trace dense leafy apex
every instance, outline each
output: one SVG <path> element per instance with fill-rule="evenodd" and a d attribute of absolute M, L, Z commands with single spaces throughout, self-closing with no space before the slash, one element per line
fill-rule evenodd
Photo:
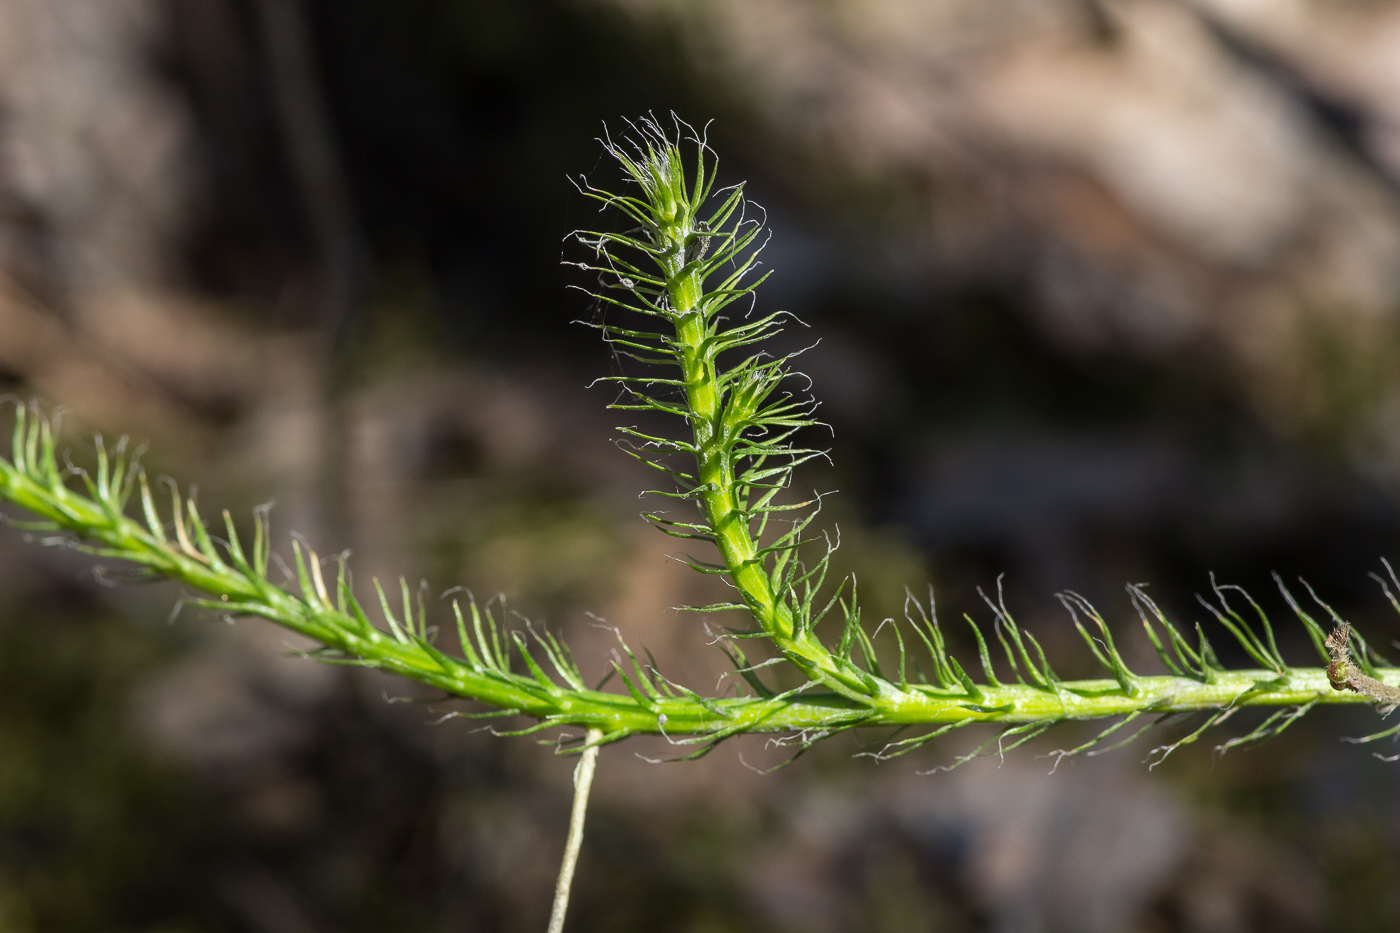
<path fill-rule="evenodd" d="M 654 511 L 646 517 L 661 530 L 718 553 L 687 558 L 696 570 L 724 576 L 739 598 L 696 611 L 746 611 L 752 627 L 726 630 L 721 640 L 740 676 L 737 696 L 707 697 L 672 682 L 622 644 L 625 662 L 614 663 L 615 690 L 589 689 L 566 645 L 548 631 L 503 631 L 488 604 L 453 602 L 458 653 L 439 647 L 422 603 L 401 580 L 395 605 L 375 580 L 381 625 L 371 621 L 342 558 L 327 565 L 313 550 L 293 541 L 293 574 L 286 584 L 271 581 L 266 513 L 257 514 L 248 551 L 226 512 L 217 538 L 193 501 L 169 486 L 170 506 L 163 511 L 137 458 L 98 440 L 94 471 L 59 464 L 55 426 L 35 408 L 17 404 L 11 457 L 0 461 L 0 496 L 39 517 L 22 525 L 42 539 L 137 565 L 138 572 L 179 579 L 203 594 L 189 601 L 225 614 L 262 616 L 317 641 L 319 660 L 390 670 L 490 708 L 473 716 L 523 716 L 535 722 L 504 734 L 527 734 L 557 726 L 582 727 L 588 738 L 565 746 L 574 751 L 641 733 L 662 733 L 697 757 L 736 733 L 777 732 L 798 753 L 824 737 L 859 726 L 928 727 L 921 735 L 892 739 L 874 758 L 898 757 L 949 731 L 978 723 L 1001 724 L 995 735 L 949 767 L 992 749 L 1007 751 L 1068 720 L 1115 718 L 1093 741 L 1054 753 L 1058 758 L 1117 749 L 1164 721 L 1199 715 L 1194 727 L 1150 756 L 1157 762 L 1249 705 L 1281 708 L 1254 730 L 1217 746 L 1221 752 L 1278 734 L 1319 703 L 1395 703 L 1400 674 L 1308 590 L 1336 627 L 1329 636 L 1279 580 L 1280 591 L 1307 631 L 1324 667 L 1294 667 L 1281 656 L 1269 618 L 1246 592 L 1214 583 L 1204 607 L 1258 668 L 1227 670 L 1200 624 L 1183 632 L 1138 585 L 1127 590 L 1166 674 L 1146 676 L 1129 669 L 1103 616 L 1078 593 L 1059 597 L 1106 678 L 1068 682 L 1058 676 L 1036 638 L 1016 623 L 1000 595 L 990 600 L 992 641 L 969 616 L 979 658 L 970 668 L 953 656 L 933 605 L 908 597 L 904 620 L 892 620 L 898 659 L 884 669 L 861 616 L 853 579 L 827 584 L 831 543 L 810 531 L 820 502 L 794 500 L 789 491 L 794 468 L 823 452 L 796 444 L 800 431 L 813 425 L 813 400 L 792 390 L 791 356 L 771 356 L 758 348 L 778 331 L 785 315 L 752 313 L 764 227 L 739 186 L 717 191 L 714 157 L 701 135 L 678 121 L 673 134 L 645 118 L 626 142 L 603 141 L 630 184 L 623 195 L 581 184 L 580 191 L 624 219 L 629 231 L 575 233 L 588 257 L 576 264 L 597 278 L 598 328 L 620 361 L 618 409 L 659 411 L 685 422 L 679 438 L 623 426 L 624 449 L 664 474 L 668 486 L 654 492 L 685 512 Z M 779 691 L 766 681 L 764 668 L 784 662 L 796 668 L 798 686 Z M 755 637 L 771 644 L 774 657 L 752 664 L 740 644 Z M 836 622 L 829 643 L 818 630 L 828 618 Z M 1399 726 L 1360 741 L 1396 735 Z"/>

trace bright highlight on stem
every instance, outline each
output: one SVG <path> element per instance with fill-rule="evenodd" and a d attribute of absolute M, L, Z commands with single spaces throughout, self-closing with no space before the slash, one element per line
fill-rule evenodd
<path fill-rule="evenodd" d="M 1257 667 L 1226 669 L 1201 624 L 1183 632 L 1138 586 L 1128 591 L 1165 673 L 1145 676 L 1129 668 L 1100 612 L 1073 592 L 1059 597 L 1105 677 L 1072 682 L 1057 675 L 1034 635 L 1018 626 L 1000 598 L 990 601 L 992 637 L 966 616 L 977 658 L 966 664 L 952 654 L 933 607 L 910 598 L 883 660 L 862 621 L 853 579 L 827 584 L 831 547 L 810 530 L 819 503 L 791 501 L 792 470 L 823 452 L 796 445 L 800 431 L 813 425 L 813 400 L 794 391 L 790 356 L 771 356 L 760 348 L 778 332 L 784 314 L 752 314 L 763 223 L 738 186 L 717 191 L 714 158 L 702 136 L 678 121 L 672 134 L 647 118 L 631 126 L 632 139 L 603 143 L 629 183 L 623 194 L 581 185 L 580 191 L 621 217 L 627 232 L 578 232 L 601 312 L 593 324 L 630 371 L 608 378 L 619 385 L 618 409 L 655 411 L 680 418 L 684 430 L 674 437 L 621 427 L 630 452 L 666 476 L 668 487 L 653 491 L 686 513 L 649 512 L 658 529 L 714 550 L 689 560 L 697 571 L 724 576 L 738 594 L 734 601 L 693 609 L 747 614 L 747 627 L 726 630 L 722 642 L 741 678 L 736 696 L 706 696 L 671 681 L 622 645 L 627 661 L 613 664 L 616 689 L 588 688 L 566 645 L 546 630 L 503 631 L 488 605 L 454 603 L 457 653 L 437 644 L 422 601 L 401 580 L 394 604 L 375 580 L 380 623 L 371 620 L 343 559 L 327 564 L 314 552 L 293 541 L 295 580 L 271 581 L 266 514 L 256 514 L 249 548 L 225 512 L 217 540 L 192 500 L 170 486 L 164 512 L 140 464 L 119 444 L 111 451 L 99 440 L 94 471 L 59 465 L 55 427 L 34 407 L 17 406 L 11 457 L 0 461 L 0 497 L 38 516 L 25 525 L 47 543 L 70 544 L 102 558 L 133 562 L 140 572 L 178 579 L 204 595 L 191 602 L 225 614 L 261 616 L 318 641 L 317 659 L 389 670 L 488 707 L 472 716 L 518 717 L 535 722 L 501 734 L 524 734 L 565 725 L 586 731 L 564 750 L 581 752 L 640 733 L 664 734 L 699 757 L 733 734 L 779 732 L 798 754 L 819 740 L 855 727 L 924 727 L 921 733 L 891 741 L 875 757 L 902 755 L 945 733 L 978 723 L 998 724 L 997 735 L 957 764 L 992 746 L 1005 751 L 1070 720 L 1113 719 L 1094 741 L 1055 754 L 1094 753 L 1128 743 L 1163 721 L 1197 715 L 1192 727 L 1155 751 L 1157 761 L 1252 705 L 1278 708 L 1260 727 L 1217 746 L 1223 750 L 1274 736 L 1318 704 L 1391 702 L 1400 674 L 1315 596 L 1335 629 L 1331 639 L 1279 580 L 1278 586 L 1315 646 L 1321 666 L 1293 667 L 1281 656 L 1268 616 L 1242 589 L 1212 584 L 1212 600 L 1201 603 Z M 778 692 L 765 679 L 765 667 L 787 663 L 800 674 L 798 685 Z M 768 643 L 773 656 L 752 664 L 740 646 L 748 638 Z M 1399 725 L 1364 741 L 1400 734 Z"/>

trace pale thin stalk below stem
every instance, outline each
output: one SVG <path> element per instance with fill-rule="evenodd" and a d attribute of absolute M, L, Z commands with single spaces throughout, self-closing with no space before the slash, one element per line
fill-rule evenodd
<path fill-rule="evenodd" d="M 575 791 L 566 845 L 557 882 L 548 933 L 562 933 L 574 874 L 583 837 L 587 806 L 599 750 L 598 742 L 603 738 L 602 730 L 591 727 L 587 732 L 586 743 L 589 747 L 583 753 L 574 773 L 574 783 Z"/>

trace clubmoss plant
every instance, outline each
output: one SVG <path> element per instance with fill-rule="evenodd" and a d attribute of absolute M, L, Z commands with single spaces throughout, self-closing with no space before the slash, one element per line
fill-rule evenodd
<path fill-rule="evenodd" d="M 0 496 L 38 517 L 23 524 L 45 543 L 69 544 L 97 557 L 133 563 L 139 572 L 177 579 L 201 593 L 188 601 L 223 614 L 261 616 L 319 642 L 314 658 L 386 670 L 484 705 L 478 716 L 514 717 L 526 724 L 498 734 L 521 735 L 564 726 L 580 732 L 560 750 L 584 754 L 574 826 L 551 929 L 559 929 L 597 747 L 638 734 L 663 734 L 698 758 L 734 734 L 782 732 L 797 754 L 825 737 L 862 726 L 923 730 L 888 742 L 874 757 L 897 757 L 953 730 L 987 722 L 998 727 L 985 744 L 953 761 L 953 767 L 992 747 L 1007 751 L 1066 721 L 1113 719 L 1092 741 L 1055 753 L 1061 758 L 1125 745 L 1168 718 L 1198 716 L 1197 727 L 1152 752 L 1153 765 L 1250 705 L 1279 708 L 1255 730 L 1219 745 L 1222 751 L 1276 735 L 1318 704 L 1394 704 L 1400 697 L 1400 673 L 1308 590 L 1336 627 L 1330 637 L 1279 579 L 1278 586 L 1315 647 L 1320 665 L 1295 667 L 1282 656 L 1267 614 L 1240 588 L 1214 584 L 1203 605 L 1257 667 L 1224 666 L 1203 626 L 1183 631 L 1136 585 L 1128 593 L 1165 671 L 1146 675 L 1130 670 L 1104 617 L 1077 593 L 1059 597 L 1104 678 L 1066 681 L 1056 673 L 1036 637 L 1016 623 L 1002 599 L 990 600 L 992 638 L 965 616 L 977 655 L 967 665 L 952 654 L 933 605 L 907 599 L 905 619 L 895 622 L 896 657 L 880 659 L 862 616 L 853 579 L 828 582 L 831 546 L 811 529 L 820 501 L 792 501 L 793 470 L 823 452 L 799 444 L 813 426 L 814 403 L 791 372 L 792 357 L 764 352 L 787 315 L 752 313 L 764 223 L 739 186 L 716 190 L 715 160 L 702 135 L 677 120 L 673 133 L 643 118 L 624 142 L 602 142 L 629 184 L 621 194 L 580 183 L 579 191 L 622 219 L 624 230 L 574 234 L 599 312 L 592 323 L 624 365 L 615 409 L 660 412 L 678 420 L 674 435 L 621 427 L 624 449 L 661 473 L 667 486 L 653 492 L 679 510 L 647 513 L 655 527 L 705 550 L 687 559 L 698 572 L 723 576 L 737 597 L 694 611 L 744 614 L 747 625 L 723 630 L 721 641 L 744 685 L 732 696 L 707 696 L 672 681 L 624 647 L 626 663 L 614 663 L 615 688 L 588 687 L 564 642 L 546 631 L 506 631 L 486 606 L 453 602 L 458 652 L 438 645 L 422 604 L 401 580 L 393 602 L 376 580 L 373 586 L 380 622 L 373 621 L 342 558 L 328 577 L 316 552 L 292 541 L 295 581 L 272 580 L 267 515 L 259 512 L 246 545 L 225 511 L 218 539 L 193 500 L 171 486 L 165 511 L 136 457 L 98 441 L 95 471 L 85 471 L 60 460 L 56 427 L 34 406 L 17 405 L 11 456 L 0 460 Z M 764 668 L 790 664 L 797 685 L 777 690 Z M 741 646 L 750 639 L 763 643 L 772 656 L 753 663 Z M 1398 725 L 1364 741 L 1400 734 Z"/>

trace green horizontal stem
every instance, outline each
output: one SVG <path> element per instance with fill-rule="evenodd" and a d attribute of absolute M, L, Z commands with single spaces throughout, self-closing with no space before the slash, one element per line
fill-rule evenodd
<path fill-rule="evenodd" d="M 1315 702 L 1334 704 L 1375 703 L 1370 696 L 1331 688 L 1326 668 L 1292 668 L 1285 678 L 1266 670 L 1218 671 L 1210 684 L 1175 676 L 1136 676 L 1131 697 L 1113 680 L 1065 681 L 1054 691 L 1025 686 L 979 686 L 978 696 L 921 686 L 902 689 L 893 685 L 860 704 L 835 694 L 807 694 L 782 698 L 727 698 L 649 697 L 543 685 L 530 675 L 481 669 L 410 640 L 406 643 L 377 628 L 367 629 L 351 615 L 306 594 L 299 595 L 243 573 L 226 563 L 222 567 L 159 538 L 134 520 L 66 487 L 41 482 L 0 458 L 0 496 L 73 533 L 110 556 L 126 559 L 200 590 L 239 615 L 259 615 L 317 641 L 350 662 L 396 673 L 457 696 L 554 725 L 598 728 L 609 739 L 638 734 L 663 734 L 675 738 L 751 732 L 810 732 L 857 726 L 937 725 L 966 721 L 1012 724 L 1057 720 L 1089 720 L 1135 712 L 1180 712 L 1240 706 L 1292 706 Z M 1400 687 L 1400 670 L 1383 670 L 1381 680 Z"/>
<path fill-rule="evenodd" d="M 683 488 L 664 495 L 693 500 L 701 514 L 695 522 L 648 516 L 665 531 L 714 544 L 720 562 L 688 558 L 700 571 L 724 573 L 740 594 L 733 602 L 703 608 L 746 608 L 756 627 L 737 636 L 762 636 L 807 679 L 804 687 L 774 696 L 757 673 L 774 660 L 751 664 L 734 640 L 726 648 L 755 696 L 703 697 L 662 679 L 635 660 L 616 666 L 613 692 L 587 688 L 566 647 L 550 634 L 503 633 L 473 605 L 471 630 L 459 616 L 462 655 L 450 656 L 433 644 L 421 607 L 415 611 L 404 588 L 404 618 L 399 621 L 380 592 L 387 631 L 373 624 L 341 578 L 331 595 L 315 553 L 296 551 L 296 592 L 268 581 L 266 528 L 259 524 L 250 559 L 228 525 L 229 542 L 216 542 L 191 502 L 175 496 L 171 525 L 164 524 L 138 465 L 99 446 L 97 475 L 78 492 L 73 470 L 59 468 L 52 426 L 35 410 L 18 408 L 12 460 L 0 459 L 0 496 L 41 518 L 37 526 L 102 558 L 125 560 L 199 590 L 197 604 L 234 615 L 263 617 L 322 644 L 316 659 L 386 670 L 535 723 L 517 732 L 567 725 L 586 729 L 590 746 L 638 734 L 658 734 L 704 749 L 733 734 L 796 733 L 799 747 L 846 728 L 930 726 L 929 733 L 891 745 L 891 755 L 964 723 L 1004 724 L 1022 741 L 1061 721 L 1216 710 L 1207 727 L 1243 706 L 1298 707 L 1299 715 L 1316 704 L 1375 704 L 1400 688 L 1400 669 L 1374 667 L 1384 662 L 1342 624 L 1326 642 L 1334 669 L 1285 667 L 1264 614 L 1242 593 L 1259 615 L 1263 638 L 1226 602 L 1228 587 L 1216 587 L 1216 619 L 1265 670 L 1223 670 L 1203 633 L 1189 643 L 1139 589 L 1132 590 L 1149 637 L 1172 676 L 1140 676 L 1128 670 L 1103 619 L 1081 596 L 1062 596 L 1090 650 L 1114 678 L 1063 682 L 1054 675 L 1037 641 L 996 604 L 997 636 L 1021 685 L 997 684 L 985 642 L 974 624 L 982 669 L 991 684 L 977 684 L 949 654 L 931 610 L 917 636 L 930 653 L 938 687 L 905 683 L 905 640 L 899 642 L 898 684 L 882 675 L 871 638 L 861 627 L 853 580 L 823 589 L 830 553 L 808 566 L 797 555 L 815 504 L 778 501 L 796 466 L 818 453 L 791 445 L 793 432 L 811 424 L 809 401 L 784 394 L 788 358 L 757 353 L 736 363 L 721 363 L 720 357 L 771 333 L 775 317 L 726 320 L 726 306 L 753 291 L 761 277 L 747 284 L 759 225 L 742 220 L 742 189 L 733 189 L 706 221 L 699 214 L 715 178 L 699 150 L 691 183 L 676 145 L 649 122 L 651 137 L 633 155 L 608 144 L 646 200 L 586 189 L 588 195 L 625 211 L 645 228 L 645 242 L 608 234 L 579 236 L 596 253 L 593 269 L 616 278 L 609 287 L 633 292 L 632 310 L 656 320 L 665 334 L 601 324 L 625 353 L 676 367 L 664 377 L 622 377 L 631 396 L 620 405 L 683 415 L 691 433 L 687 441 L 622 430 L 637 446 L 631 452 L 677 479 Z M 609 244 L 637 249 L 657 269 L 645 275 L 608 252 Z M 845 622 L 834 651 L 815 632 L 828 612 Z M 1323 631 L 1283 590 L 1321 653 Z M 693 474 L 665 459 L 669 452 L 694 455 Z M 139 491 L 142 522 L 127 516 L 127 500 Z M 1272 735 L 1294 717 L 1265 723 Z M 1148 616 L 1156 617 L 1168 640 L 1163 644 Z"/>

